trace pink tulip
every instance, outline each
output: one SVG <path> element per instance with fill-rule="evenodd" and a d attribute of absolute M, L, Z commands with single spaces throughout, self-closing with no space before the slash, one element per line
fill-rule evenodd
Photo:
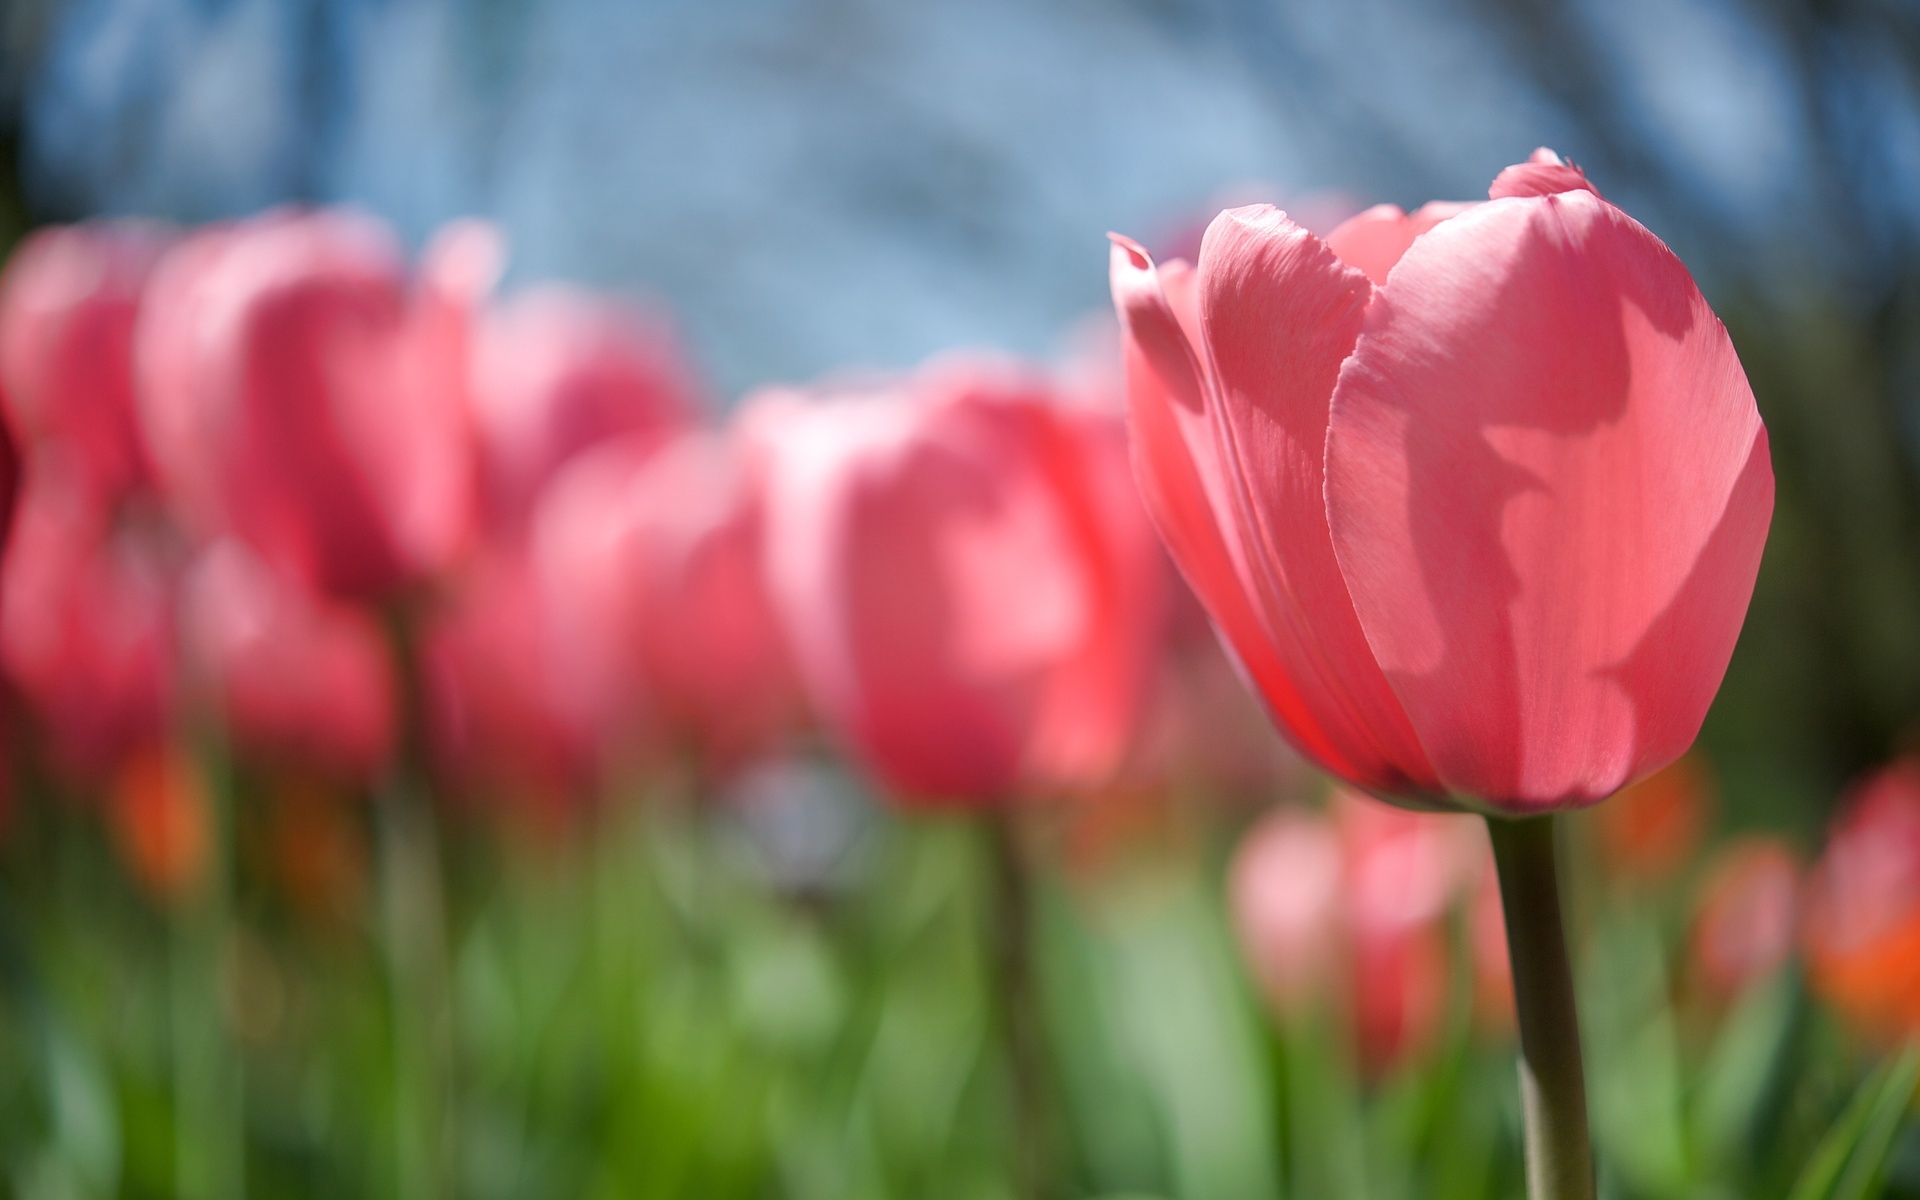
<path fill-rule="evenodd" d="M 1110 775 L 1127 749 L 1160 618 L 1163 563 L 1129 481 L 1120 426 L 1112 416 L 1060 406 L 1047 379 L 1015 366 L 950 359 L 875 392 L 812 403 L 790 395 L 764 397 L 748 424 L 772 463 L 767 543 L 773 592 L 815 710 L 894 793 L 909 803 L 976 805 L 1005 802 L 1021 791 L 1087 785 Z"/>
<path fill-rule="evenodd" d="M 759 475 L 734 439 L 718 432 L 682 433 L 662 450 L 650 433 L 620 439 L 584 454 L 555 479 L 542 502 L 535 524 L 534 554 L 568 673 L 609 747 L 628 756 L 642 748 L 692 750 L 711 766 L 728 766 L 767 748 L 798 722 L 799 688 L 762 574 L 764 516 Z"/>
<path fill-rule="evenodd" d="M 1135 243 L 1116 238 L 1111 282 L 1125 328 L 1136 474 L 1160 531 L 1279 725 L 1311 759 L 1365 790 L 1411 803 L 1526 814 L 1591 803 L 1672 761 L 1690 745 L 1722 676 L 1746 609 L 1768 525 L 1773 491 L 1766 436 L 1730 341 L 1682 265 L 1654 236 L 1594 192 L 1577 170 L 1545 152 L 1496 179 L 1489 203 L 1403 215 L 1375 208 L 1320 240 L 1268 206 L 1228 210 L 1209 227 L 1196 269 L 1176 261 L 1158 269 Z"/>
<path fill-rule="evenodd" d="M 470 448 L 446 323 L 471 297 L 448 292 L 474 283 L 472 271 L 431 272 L 412 290 L 398 249 L 383 225 L 344 211 L 280 211 L 193 235 L 164 258 L 146 298 L 136 346 L 143 426 L 162 480 L 198 534 L 236 533 L 288 576 L 330 595 L 356 598 L 382 595 L 448 563 L 467 535 L 471 495 Z"/>
<path fill-rule="evenodd" d="M 1229 872 L 1229 902 L 1245 956 L 1263 996 L 1274 1009 L 1285 1016 L 1298 1015 L 1327 993 L 1340 957 L 1343 928 L 1343 893 L 1346 869 L 1340 838 L 1332 823 L 1315 814 L 1288 808 L 1275 808 L 1248 832 L 1236 849 Z"/>
<path fill-rule="evenodd" d="M 1908 760 L 1886 767 L 1860 783 L 1847 798 L 1831 832 L 1829 842 L 1808 883 L 1803 936 L 1813 987 L 1853 1025 L 1872 1036 L 1889 1037 L 1920 1031 L 1920 762 Z"/>
<path fill-rule="evenodd" d="M 572 707 L 553 647 L 553 624 L 532 571 L 519 551 L 495 550 L 469 563 L 454 582 L 448 602 L 426 623 L 420 652 L 429 739 L 438 767 L 459 792 L 474 798 L 504 801 L 549 816 L 567 811 L 594 768 L 591 744 Z"/>
<path fill-rule="evenodd" d="M 133 331 L 143 287 L 167 240 L 159 228 L 133 223 L 57 226 L 33 234 L 15 251 L 0 282 L 0 393 L 14 425 L 31 444 L 60 443 L 99 494 L 113 498 L 144 481 L 147 471 L 135 410 L 132 359 Z"/>
<path fill-rule="evenodd" d="M 32 463 L 4 573 L 0 571 L 0 657 L 47 733 L 51 755 L 61 769 L 87 782 L 103 782 L 131 752 L 160 741 L 170 732 L 173 671 L 173 572 L 165 540 L 153 528 L 137 525 L 116 526 L 106 503 L 73 458 L 46 454 Z"/>
<path fill-rule="evenodd" d="M 1449 987 L 1448 921 L 1481 872 L 1487 850 L 1477 828 L 1459 817 L 1401 812 L 1351 795 L 1336 796 L 1329 818 L 1281 808 L 1262 820 L 1241 843 L 1230 871 L 1230 898 L 1244 952 L 1265 998 L 1282 1015 L 1293 1016 L 1330 995 L 1351 1014 L 1356 1053 L 1366 1074 L 1376 1078 L 1429 1048 L 1439 1031 Z"/>
<path fill-rule="evenodd" d="M 1754 981 L 1767 977 L 1785 961 L 1794 946 L 1798 923 L 1801 866 L 1791 849 L 1776 838 L 1751 836 L 1731 844 L 1721 852 L 1703 884 L 1692 936 L 1694 960 L 1707 986 L 1720 998 L 1732 997 Z"/>
<path fill-rule="evenodd" d="M 184 578 L 181 591 L 182 622 L 189 654 L 204 677 L 238 747 L 260 756 L 289 759 L 346 779 L 370 779 L 389 760 L 395 740 L 395 676 L 378 625 L 364 612 L 311 595 L 282 578 L 237 540 L 223 539 L 202 551 Z"/>
<path fill-rule="evenodd" d="M 699 407 L 691 375 L 667 331 L 641 313 L 607 299 L 567 287 L 550 285 L 527 290 L 488 316 L 480 328 L 474 359 L 474 421 L 481 451 L 486 505 L 494 520 L 513 529 L 525 521 L 546 481 L 571 457 L 598 442 L 620 435 L 656 447 L 692 423 Z"/>

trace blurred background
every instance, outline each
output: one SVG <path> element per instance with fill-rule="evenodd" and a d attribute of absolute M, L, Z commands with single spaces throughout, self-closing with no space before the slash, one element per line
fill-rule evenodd
<path fill-rule="evenodd" d="M 1694 759 L 1577 827 L 1575 904 L 1606 1188 L 1615 1197 L 1920 1194 L 1920 1143 L 1900 1129 L 1916 1066 L 1891 1052 L 1908 1028 L 1803 986 L 1794 896 L 1865 780 L 1920 748 L 1920 12 L 1895 0 L 1352 0 L 926 0 L 650 0 L 7 0 L 0 12 L 0 248 L 43 226 L 138 215 L 189 228 L 285 204 L 357 207 L 388 223 L 413 258 L 454 218 L 485 217 L 505 235 L 503 295 L 558 280 L 628 300 L 680 348 L 690 396 L 719 414 L 756 388 L 856 370 L 898 372 L 957 346 L 1077 363 L 1103 343 L 1108 229 L 1184 254 L 1218 207 L 1267 199 L 1321 230 L 1371 203 L 1479 198 L 1498 169 L 1551 145 L 1679 252 L 1732 332 L 1771 435 L 1779 503 L 1749 620 Z M 165 815 L 114 834 L 35 764 L 36 715 L 18 716 L 1 951 L 0 1184 L 18 1196 L 993 1196 L 1022 1194 L 1018 1046 L 1006 1066 L 992 925 L 995 848 L 967 820 L 895 814 L 864 777 L 810 743 L 712 785 L 727 803 L 608 803 L 588 821 L 430 814 L 431 839 L 381 828 L 381 810 L 290 800 L 242 773 L 215 849 L 218 904 L 140 882 L 141 845 L 174 846 Z M 1508 1020 L 1485 968 L 1483 852 L 1470 835 L 1383 827 L 1252 728 L 1229 775 L 1099 797 L 1043 821 L 1031 907 L 1050 1194 L 1122 1197 L 1518 1196 Z M 1370 858 L 1441 863 L 1384 942 L 1342 916 L 1342 981 L 1299 990 L 1259 947 L 1290 942 L 1259 913 L 1317 902 L 1233 882 L 1260 846 L 1287 880 L 1405 875 Z M 1711 983 L 1709 897 L 1759 877 L 1728 938 L 1756 949 Z M 436 967 L 396 986 L 392 929 L 429 927 Z M 1871 986 L 1920 997 L 1920 952 L 1908 946 Z M 432 867 L 430 895 L 395 899 L 392 857 Z M 1920 921 L 1920 862 L 1887 888 Z"/>
<path fill-rule="evenodd" d="M 289 201 L 365 205 L 417 245 L 445 219 L 478 214 L 500 222 L 510 241 L 510 281 L 566 279 L 662 299 L 677 316 L 698 367 L 722 397 L 854 363 L 898 368 L 957 344 L 1046 353 L 1105 300 L 1103 233 L 1111 228 L 1177 247 L 1221 204 L 1263 199 L 1332 217 L 1370 202 L 1480 197 L 1496 170 L 1544 143 L 1571 157 L 1681 254 L 1732 328 L 1773 436 L 1782 500 L 1758 600 L 1709 740 L 1739 779 L 1741 805 L 1811 829 L 1840 781 L 1895 749 L 1920 707 L 1919 363 L 1920 17 L 1902 3 L 1442 3 L 926 3 L 517 3 L 15 0 L 6 8 L 4 85 L 8 228 L 109 213 L 202 222 Z"/>

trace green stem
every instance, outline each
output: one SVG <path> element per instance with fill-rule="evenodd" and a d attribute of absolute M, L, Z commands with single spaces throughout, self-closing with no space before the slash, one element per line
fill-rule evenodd
<path fill-rule="evenodd" d="M 242 1080 L 241 1064 L 228 1032 L 230 953 L 234 933 L 232 913 L 232 792 L 224 747 L 211 733 L 195 738 L 208 807 L 207 875 L 198 894 L 176 897 L 170 908 L 169 984 L 175 1073 L 176 1127 L 176 1185 L 181 1195 L 209 1200 L 237 1200 L 245 1191 Z"/>
<path fill-rule="evenodd" d="M 993 878 L 991 882 L 993 977 L 1013 1089 L 1014 1196 L 1019 1200 L 1042 1200 L 1053 1193 L 1053 1142 L 1048 1090 L 1046 1041 L 1037 984 L 1033 940 L 1035 917 L 1031 875 L 1020 846 L 1013 813 L 1004 812 L 989 818 Z"/>
<path fill-rule="evenodd" d="M 396 1186 L 397 1200 L 437 1200 L 448 1193 L 447 1166 L 452 1147 L 450 1105 L 453 1052 L 447 978 L 444 890 L 437 823 L 427 780 L 423 698 L 417 673 L 411 612 L 397 604 L 386 614 L 389 643 L 400 679 L 401 740 L 395 763 L 376 797 L 375 810 L 382 939 L 387 971 L 391 1018 Z"/>
<path fill-rule="evenodd" d="M 1567 951 L 1557 876 L 1553 818 L 1549 816 L 1517 820 L 1488 818 L 1506 925 L 1521 1046 L 1520 1081 L 1523 1105 L 1527 1181 L 1529 1200 L 1592 1200 L 1595 1189 L 1575 995 Z"/>

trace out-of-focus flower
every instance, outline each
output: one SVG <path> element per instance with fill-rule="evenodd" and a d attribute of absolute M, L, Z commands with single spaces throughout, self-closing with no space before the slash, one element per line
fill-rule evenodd
<path fill-rule="evenodd" d="M 1320 815 L 1290 807 L 1277 807 L 1245 834 L 1236 850 L 1228 875 L 1230 905 L 1248 964 L 1267 1002 L 1284 1015 L 1296 1015 L 1325 995 L 1342 952 L 1343 913 L 1346 867 L 1340 838 L 1332 823 Z"/>
<path fill-rule="evenodd" d="M 583 699 L 590 720 L 616 757 L 689 749 L 710 766 L 728 767 L 772 746 L 799 722 L 800 690 L 763 575 L 763 512 L 761 478 L 736 441 L 719 432 L 684 433 L 662 450 L 651 433 L 623 438 L 585 454 L 553 481 L 535 524 L 534 553 L 568 688 Z"/>
<path fill-rule="evenodd" d="M 1692 935 L 1693 958 L 1707 987 L 1720 999 L 1735 996 L 1750 983 L 1769 976 L 1791 953 L 1798 928 L 1801 868 L 1791 848 L 1775 837 L 1751 836 L 1731 843 L 1720 852 L 1703 883 Z"/>
<path fill-rule="evenodd" d="M 1653 235 L 1595 193 L 1576 169 L 1543 152 L 1495 179 L 1489 201 L 1457 212 L 1369 210 L 1322 241 L 1270 206 L 1226 211 L 1209 228 L 1195 269 L 1176 261 L 1158 269 L 1136 243 L 1115 239 L 1111 285 L 1127 334 L 1129 401 L 1137 473 L 1160 532 L 1282 728 L 1312 759 L 1369 792 L 1415 801 L 1528 814 L 1594 802 L 1677 758 L 1693 740 L 1742 624 L 1770 517 L 1773 486 L 1765 433 L 1730 341 L 1683 266 Z"/>
<path fill-rule="evenodd" d="M 180 600 L 183 631 L 194 671 L 201 675 L 239 748 L 271 759 L 289 759 L 344 779 L 369 779 L 388 761 L 395 739 L 395 675 L 377 624 L 365 613 L 306 592 L 278 575 L 245 545 L 229 537 L 202 550 L 183 580 Z"/>
<path fill-rule="evenodd" d="M 1808 884 L 1803 934 L 1811 978 L 1816 990 L 1855 1025 L 1872 1036 L 1890 1037 L 1920 1028 L 1920 763 L 1906 760 L 1884 768 L 1858 785 L 1845 802 Z"/>
<path fill-rule="evenodd" d="M 1698 848 L 1715 807 L 1715 785 L 1709 767 L 1699 755 L 1690 754 L 1623 790 L 1594 814 L 1598 846 L 1608 865 L 1621 875 L 1640 881 L 1666 880 L 1684 867 Z"/>
<path fill-rule="evenodd" d="M 128 758 L 115 774 L 110 797 L 109 817 L 121 854 L 136 880 L 157 900 L 176 901 L 184 898 L 203 882 L 212 852 L 211 802 L 204 777 L 192 757 L 167 743 L 154 742 L 141 747 Z"/>
<path fill-rule="evenodd" d="M 113 499 L 143 481 L 148 473 L 135 410 L 132 357 L 135 322 L 146 281 L 169 237 L 157 227 L 128 221 L 47 228 L 28 237 L 12 255 L 0 284 L 0 394 L 14 426 L 30 445 L 59 442 L 100 496 Z"/>
<path fill-rule="evenodd" d="M 748 420 L 772 465 L 767 546 L 774 593 L 814 709 L 896 797 L 913 804 L 996 805 L 1022 792 L 1096 784 L 1118 767 L 1134 727 L 1161 617 L 1164 566 L 1128 476 L 1122 430 L 1113 417 L 1059 405 L 1045 376 L 1008 364 L 956 359 L 939 362 L 877 393 L 810 402 L 792 395 L 764 397 Z"/>
<path fill-rule="evenodd" d="M 69 457 L 42 454 L 32 463 L 13 541 L 0 580 L 0 651 L 9 673 L 45 728 L 53 760 L 66 772 L 86 781 L 102 782 L 134 750 L 162 739 L 169 730 L 174 667 L 172 569 L 166 546 L 149 525 L 116 525 L 108 506 Z"/>
<path fill-rule="evenodd" d="M 399 251 L 385 227 L 355 212 L 281 211 L 196 233 L 165 255 L 151 283 L 137 331 L 136 359 L 143 430 L 163 483 L 197 533 L 233 532 L 251 544 L 277 569 L 324 593 L 355 598 L 381 595 L 447 563 L 462 547 L 471 514 L 471 453 L 456 356 L 448 350 L 450 313 L 471 302 L 472 271 L 431 271 L 412 289 Z"/>
<path fill-rule="evenodd" d="M 691 375 L 665 325 L 619 302 L 560 285 L 546 285 L 523 292 L 489 314 L 480 327 L 474 353 L 473 405 L 486 505 L 494 522 L 514 529 L 527 519 L 544 484 L 569 458 L 600 441 L 623 436 L 632 445 L 660 445 L 692 423 L 700 407 Z"/>
<path fill-rule="evenodd" d="M 419 651 L 428 713 L 428 732 L 435 761 L 449 782 L 467 796 L 499 800 L 540 817 L 564 814 L 597 765 L 589 731 L 582 727 L 553 653 L 553 627 L 539 587 L 522 553 L 499 549 L 470 562 L 453 585 L 447 603 L 426 622 Z"/>
<path fill-rule="evenodd" d="M 1375 1076 L 1429 1048 L 1438 1032 L 1448 991 L 1447 915 L 1473 882 L 1476 866 L 1487 853 L 1478 823 L 1451 815 L 1407 813 L 1355 794 L 1337 796 L 1334 810 L 1348 862 L 1347 898 L 1353 953 L 1353 1013 L 1362 1068 Z"/>
<path fill-rule="evenodd" d="M 1473 1010 L 1476 1023 L 1483 1032 L 1507 1036 L 1514 1030 L 1516 1020 L 1511 961 L 1507 941 L 1505 917 L 1497 873 L 1489 854 L 1478 873 L 1470 902 L 1468 932 L 1474 972 Z"/>
<path fill-rule="evenodd" d="M 1267 1001 L 1283 1014 L 1297 1014 L 1312 1003 L 1330 1000 L 1349 1010 L 1361 1068 L 1375 1078 L 1428 1049 L 1439 1029 L 1449 988 L 1447 919 L 1485 871 L 1485 840 L 1473 823 L 1456 816 L 1408 813 L 1345 793 L 1335 799 L 1330 817 L 1281 808 L 1261 820 L 1241 843 L 1230 872 L 1231 903 L 1246 956 Z"/>
<path fill-rule="evenodd" d="M 267 849 L 275 874 L 291 905 L 307 919 L 322 925 L 347 926 L 362 907 L 367 889 L 368 855 L 364 831 L 356 819 L 355 806 L 310 773 L 278 773 L 271 778 L 266 799 Z"/>

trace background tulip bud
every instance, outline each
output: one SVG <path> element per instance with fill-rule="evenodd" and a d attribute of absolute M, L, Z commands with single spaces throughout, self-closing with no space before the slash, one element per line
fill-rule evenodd
<path fill-rule="evenodd" d="M 492 520 L 513 528 L 524 523 L 546 481 L 572 456 L 601 441 L 617 436 L 656 447 L 692 423 L 700 408 L 692 376 L 662 323 L 611 299 L 557 285 L 545 285 L 517 295 L 482 321 L 474 349 L 473 411 L 481 458 L 484 500 Z"/>
<path fill-rule="evenodd" d="M 764 398 L 748 423 L 771 461 L 768 550 L 776 598 L 815 710 L 896 795 L 917 803 L 992 804 L 1023 790 L 1095 783 L 1118 767 L 1131 731 L 1160 618 L 1160 559 L 1127 480 L 1123 447 L 1112 419 L 1059 407 L 1044 377 L 1004 364 L 957 359 L 932 365 L 876 394 L 811 402 L 792 396 Z"/>
<path fill-rule="evenodd" d="M 535 524 L 534 555 L 542 589 L 552 611 L 562 669 L 589 709 L 607 744 L 630 754 L 689 749 L 711 766 L 727 766 L 773 746 L 780 735 L 798 724 L 798 683 L 762 576 L 764 515 L 758 473 L 727 434 L 683 433 L 662 449 L 651 433 L 620 439 L 580 457 L 548 489 Z"/>
<path fill-rule="evenodd" d="M 470 456 L 458 380 L 432 377 L 457 369 L 457 362 L 416 342 L 444 340 L 444 295 L 431 288 L 414 292 L 390 234 L 371 218 L 340 211 L 284 211 L 198 234 L 171 250 L 159 268 L 141 319 L 137 345 L 142 423 L 162 480 L 196 533 L 234 532 L 277 568 L 328 595 L 378 596 L 447 564 L 463 545 L 470 514 Z"/>
<path fill-rule="evenodd" d="M 0 287 L 0 394 L 15 428 L 35 444 L 53 440 L 67 448 L 91 487 L 110 499 L 145 481 L 147 467 L 134 404 L 132 356 L 135 318 L 146 281 L 169 238 L 158 226 L 127 222 L 53 227 L 30 236 L 8 261 Z"/>
<path fill-rule="evenodd" d="M 1890 1038 L 1920 1028 L 1920 764 L 1905 760 L 1880 770 L 1856 786 L 1835 822 L 1826 849 L 1814 869 L 1807 888 L 1804 937 L 1812 982 L 1817 990 L 1860 1030 L 1876 1038 Z"/>

